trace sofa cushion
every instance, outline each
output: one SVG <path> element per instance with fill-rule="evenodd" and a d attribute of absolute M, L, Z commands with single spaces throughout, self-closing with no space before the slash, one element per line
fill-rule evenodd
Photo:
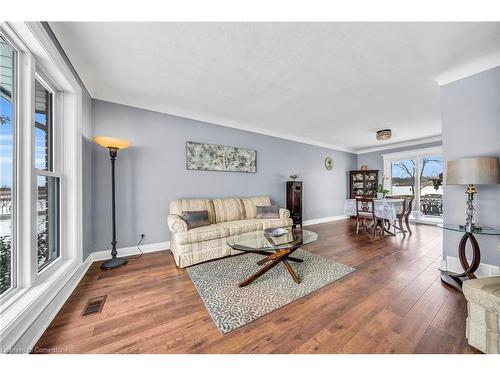
<path fill-rule="evenodd" d="M 208 218 L 210 223 L 213 224 L 215 223 L 215 213 L 212 202 L 206 199 L 180 199 L 174 200 L 170 203 L 170 214 L 181 216 L 184 211 L 201 211 L 206 210 L 208 213 Z"/>
<path fill-rule="evenodd" d="M 259 221 L 263 225 L 263 229 L 274 228 L 282 227 L 291 226 L 293 223 L 292 219 L 288 218 L 280 218 L 276 219 L 256 219 L 254 220 Z"/>
<path fill-rule="evenodd" d="M 269 206 L 271 205 L 271 201 L 269 197 L 252 197 L 248 198 L 243 198 L 241 199 L 243 203 L 245 211 L 245 216 L 247 219 L 251 219 L 256 218 L 256 206 Z"/>
<path fill-rule="evenodd" d="M 226 222 L 231 221 L 240 220 L 244 219 L 244 208 L 241 199 L 237 198 L 228 198 L 224 199 L 219 199 L 213 200 L 213 202 L 215 213 L 215 217 L 216 223 Z"/>
<path fill-rule="evenodd" d="M 220 223 L 217 224 L 225 227 L 229 229 L 231 235 L 237 235 L 254 231 L 263 230 L 263 224 L 259 220 L 253 219 L 248 219 L 246 220 L 239 220 Z"/>
<path fill-rule="evenodd" d="M 184 244 L 190 244 L 205 241 L 229 237 L 230 234 L 229 229 L 218 224 L 213 224 L 204 226 L 191 229 L 186 232 L 174 233 L 176 243 L 181 245 Z"/>

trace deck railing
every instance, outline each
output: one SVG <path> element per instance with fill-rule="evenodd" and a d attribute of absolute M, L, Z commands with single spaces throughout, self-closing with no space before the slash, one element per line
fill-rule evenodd
<path fill-rule="evenodd" d="M 442 195 L 436 194 L 428 194 L 420 197 L 420 211 L 422 215 L 432 216 L 436 216 L 440 217 L 443 213 L 443 203 Z"/>

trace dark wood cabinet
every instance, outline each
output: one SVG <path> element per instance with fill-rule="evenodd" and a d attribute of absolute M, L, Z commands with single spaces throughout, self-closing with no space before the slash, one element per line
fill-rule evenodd
<path fill-rule="evenodd" d="M 351 170 L 350 173 L 350 198 L 361 197 L 375 197 L 378 184 L 378 170 Z"/>
<path fill-rule="evenodd" d="M 286 181 L 286 208 L 290 211 L 292 220 L 294 225 L 302 225 L 302 213 L 303 189 L 303 185 L 302 181 Z"/>

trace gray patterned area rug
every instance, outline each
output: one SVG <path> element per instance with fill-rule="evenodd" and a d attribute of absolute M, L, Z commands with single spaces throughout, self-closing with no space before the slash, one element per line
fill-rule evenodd
<path fill-rule="evenodd" d="M 187 271 L 213 320 L 221 334 L 225 334 L 281 307 L 321 288 L 326 285 L 347 275 L 356 270 L 348 266 L 309 252 L 302 249 L 297 249 L 292 256 L 305 260 L 301 263 L 290 262 L 292 266 L 301 280 L 301 284 L 296 284 L 286 270 L 283 264 L 279 264 L 246 287 L 241 288 L 237 285 L 260 268 L 255 262 L 262 259 L 262 255 L 250 253 L 221 259 L 189 267 Z"/>

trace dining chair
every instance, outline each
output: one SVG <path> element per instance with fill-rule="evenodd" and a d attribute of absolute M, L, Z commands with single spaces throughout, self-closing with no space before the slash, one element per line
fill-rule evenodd
<path fill-rule="evenodd" d="M 358 234 L 360 228 L 370 233 L 371 240 L 372 239 L 376 238 L 378 227 L 378 221 L 375 215 L 374 204 L 373 198 L 361 198 L 357 197 L 356 200 L 356 234 Z M 371 225 L 366 225 L 367 220 L 371 220 Z"/>
<path fill-rule="evenodd" d="M 412 234 L 411 228 L 409 222 L 409 216 L 411 215 L 414 196 L 412 195 L 392 195 L 385 198 L 392 199 L 402 199 L 404 200 L 403 204 L 402 211 L 395 216 L 399 224 L 399 227 L 393 223 L 394 228 L 399 230 L 405 238 L 407 231 L 411 236 Z M 406 231 L 403 226 L 403 219 L 407 227 Z M 390 227 L 391 222 L 388 226 Z"/>
<path fill-rule="evenodd" d="M 406 226 L 408 231 L 411 236 L 412 234 L 411 228 L 409 222 L 409 218 L 412 212 L 412 209 L 414 197 L 413 195 L 406 195 L 402 197 L 404 197 L 405 201 L 404 217 Z"/>

